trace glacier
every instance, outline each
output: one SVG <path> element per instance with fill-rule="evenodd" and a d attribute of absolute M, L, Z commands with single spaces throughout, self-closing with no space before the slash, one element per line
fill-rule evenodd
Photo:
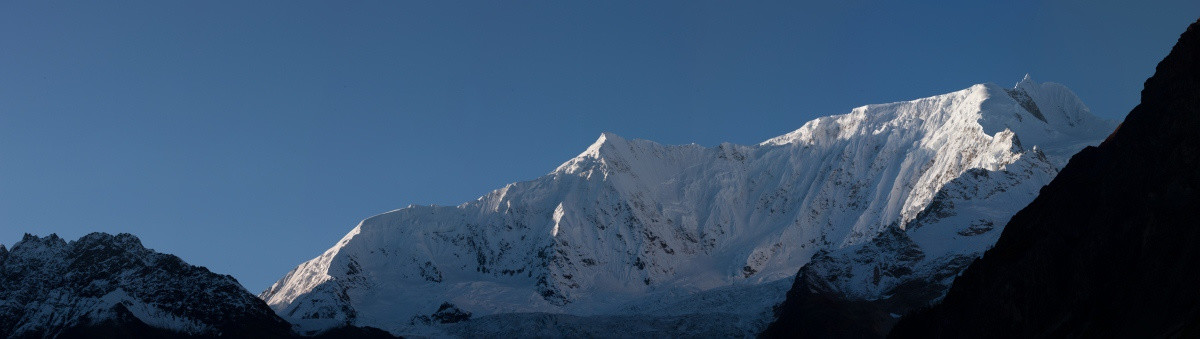
<path fill-rule="evenodd" d="M 864 300 L 883 298 L 904 282 L 921 280 L 948 281 L 995 242 L 1008 218 L 1031 201 L 1075 152 L 1104 140 L 1117 123 L 1095 117 L 1066 86 L 1036 82 L 1027 76 L 1011 88 L 982 83 L 956 92 L 909 101 L 858 107 L 848 113 L 814 119 L 793 132 L 753 145 L 666 145 L 604 133 L 583 152 L 539 179 L 514 183 L 457 206 L 411 206 L 364 219 L 321 255 L 298 266 L 258 296 L 303 333 L 316 333 L 342 325 L 373 326 L 401 335 L 434 336 L 504 335 L 553 326 L 546 336 L 601 335 L 607 330 L 650 335 L 757 334 L 772 320 L 771 308 L 782 300 L 798 271 L 808 271 L 807 280 L 829 291 Z M 472 318 L 468 322 L 441 314 L 448 306 Z"/>

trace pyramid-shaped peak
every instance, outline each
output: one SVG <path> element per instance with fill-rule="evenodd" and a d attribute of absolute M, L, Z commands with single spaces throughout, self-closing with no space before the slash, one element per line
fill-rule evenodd
<path fill-rule="evenodd" d="M 595 142 L 594 142 L 578 157 L 598 157 L 605 153 L 611 152 L 614 149 L 621 149 L 626 148 L 629 142 L 626 138 L 621 137 L 614 133 L 610 132 L 602 132 Z"/>
<path fill-rule="evenodd" d="M 1031 76 L 1030 74 L 1026 73 L 1021 80 L 1016 83 L 1012 88 L 1012 90 L 1025 92 L 1030 93 L 1038 92 L 1048 85 L 1053 86 L 1058 84 L 1045 83 L 1045 84 L 1036 82 Z"/>
<path fill-rule="evenodd" d="M 599 145 L 617 143 L 624 143 L 628 141 L 626 139 L 614 133 L 610 132 L 602 132 L 593 145 Z"/>
<path fill-rule="evenodd" d="M 1022 84 L 1035 84 L 1035 83 L 1030 74 L 1026 73 L 1022 79 L 1023 80 L 1019 81 L 1015 87 L 1019 86 Z"/>
<path fill-rule="evenodd" d="M 607 170 L 624 171 L 640 164 L 669 161 L 662 152 L 663 148 L 680 147 L 692 149 L 704 149 L 698 145 L 664 146 L 652 141 L 641 139 L 627 139 L 610 132 L 603 132 L 588 148 L 578 155 L 559 166 L 554 172 L 567 173 L 574 173 L 591 169 L 605 168 Z"/>

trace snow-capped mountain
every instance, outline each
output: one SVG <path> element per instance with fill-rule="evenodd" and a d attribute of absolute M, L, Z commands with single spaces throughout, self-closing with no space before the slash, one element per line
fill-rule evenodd
<path fill-rule="evenodd" d="M 1200 338 L 1200 251 L 1200 229 L 1196 211 L 1200 211 L 1200 75 L 1200 20 L 1191 24 L 1144 84 L 1140 101 L 1114 133 L 1097 147 L 1088 147 L 1071 158 L 1070 162 L 1034 201 L 1013 216 L 993 248 L 963 271 L 939 304 L 906 314 L 888 336 L 894 338 Z"/>
<path fill-rule="evenodd" d="M 322 255 L 297 267 L 260 295 L 274 310 L 304 331 L 316 332 L 344 324 L 374 326 L 399 334 L 470 334 L 456 321 L 473 317 L 516 326 L 533 316 L 518 313 L 550 313 L 563 326 L 587 327 L 592 320 L 630 325 L 627 315 L 678 316 L 729 315 L 706 322 L 716 332 L 733 330 L 754 334 L 770 321 L 772 305 L 781 301 L 793 275 L 811 261 L 820 260 L 820 272 L 847 272 L 822 277 L 837 292 L 864 298 L 882 295 L 906 280 L 939 272 L 958 273 L 964 257 L 972 258 L 992 244 L 1008 217 L 1030 201 L 1075 151 L 1102 140 L 1116 124 L 1096 118 L 1066 87 L 1052 83 L 1038 84 L 1026 77 L 1012 89 L 984 83 L 956 92 L 912 101 L 859 107 L 846 114 L 815 119 L 795 131 L 752 146 L 723 144 L 708 149 L 697 145 L 667 146 L 605 133 L 581 154 L 539 179 L 507 185 L 476 200 L 452 207 L 412 206 L 367 218 Z M 897 256 L 885 248 L 871 250 L 882 236 L 905 239 L 919 247 L 919 255 Z M 906 275 L 894 270 L 875 275 L 876 267 L 913 267 Z M 653 317 L 638 317 L 654 328 Z"/>
<path fill-rule="evenodd" d="M 202 267 L 189 265 L 173 255 L 161 254 L 145 248 L 136 237 L 128 234 L 111 235 L 102 233 L 92 233 L 69 243 L 55 235 L 41 237 L 27 235 L 9 250 L 0 245 L 0 333 L 7 337 L 92 337 L 98 335 L 107 337 L 182 336 L 285 337 L 294 336 L 289 324 L 274 314 L 267 305 L 248 292 L 231 276 L 215 274 Z"/>
<path fill-rule="evenodd" d="M 942 297 L 956 276 L 984 251 L 994 244 L 1011 216 L 1035 198 L 1041 188 L 1052 180 L 1071 155 L 1086 146 L 1098 144 L 1114 127 L 1114 123 L 1095 119 L 1069 90 L 1058 84 L 1034 84 L 1027 75 L 1015 88 L 1003 91 L 1021 107 L 1016 115 L 997 114 L 1012 103 L 1004 100 L 985 99 L 979 124 L 986 130 L 1002 127 L 1012 132 L 1013 144 L 1019 156 L 998 170 L 981 166 L 958 172 L 940 188 L 915 216 L 876 236 L 872 241 L 821 252 L 802 268 L 778 315 L 780 319 L 768 329 L 767 336 L 786 337 L 802 333 L 812 338 L 826 332 L 831 337 L 844 337 L 853 332 L 855 337 L 884 336 L 901 315 Z M 1027 113 L 1037 119 L 1031 124 L 1026 123 L 1027 116 L 1020 113 Z M 963 154 L 960 158 L 969 159 L 973 155 Z"/>

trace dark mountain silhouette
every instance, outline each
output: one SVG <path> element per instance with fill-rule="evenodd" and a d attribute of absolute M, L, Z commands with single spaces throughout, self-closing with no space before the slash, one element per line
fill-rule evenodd
<path fill-rule="evenodd" d="M 1028 207 L 1013 216 L 996 245 L 958 277 L 941 304 L 906 315 L 893 329 L 891 338 L 1055 337 L 1200 337 L 1200 132 L 1200 21 L 1191 25 L 1145 84 L 1140 104 L 1130 112 L 1123 124 L 1101 146 L 1082 150 Z"/>

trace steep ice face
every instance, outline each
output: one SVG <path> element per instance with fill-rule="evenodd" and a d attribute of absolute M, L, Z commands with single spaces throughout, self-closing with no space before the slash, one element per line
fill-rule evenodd
<path fill-rule="evenodd" d="M 1000 170 L 970 169 L 942 186 L 931 201 L 911 221 L 884 232 L 867 242 L 819 253 L 800 272 L 808 285 L 822 293 L 836 293 L 849 300 L 875 300 L 888 298 L 898 294 L 911 293 L 915 286 L 921 286 L 922 292 L 937 290 L 932 299 L 940 298 L 958 273 L 997 241 L 1003 227 L 1011 216 L 1035 198 L 1039 190 L 1058 173 L 1057 162 L 1036 147 Z M 905 296 L 910 300 L 921 297 Z"/>
<path fill-rule="evenodd" d="M 874 300 L 897 294 L 897 289 L 917 282 L 934 286 L 943 293 L 958 273 L 996 241 L 1011 216 L 1034 199 L 1042 186 L 1054 178 L 1070 157 L 1084 147 L 1097 144 L 1115 128 L 1115 122 L 1095 118 L 1083 103 L 1065 86 L 1052 83 L 1037 84 L 1028 75 L 1013 88 L 997 90 L 993 85 L 983 85 L 993 97 L 980 104 L 982 114 L 977 122 L 985 134 L 994 131 L 1011 139 L 1017 155 L 1002 166 L 971 166 L 948 181 L 936 180 L 941 185 L 929 185 L 914 196 L 933 198 L 914 202 L 916 214 L 906 215 L 898 225 L 907 231 L 876 238 L 872 243 L 840 248 L 817 256 L 801 273 L 809 283 L 824 291 L 841 294 L 850 299 Z"/>
<path fill-rule="evenodd" d="M 629 140 L 606 132 L 582 153 L 541 178 L 509 185 L 456 207 L 412 206 L 365 219 L 324 254 L 297 267 L 260 295 L 277 313 L 310 332 L 347 323 L 378 327 L 397 333 L 419 333 L 431 325 L 425 320 L 446 302 L 479 316 L 524 312 L 567 313 L 577 315 L 629 314 L 660 304 L 718 288 L 748 287 L 790 278 L 818 252 L 827 257 L 844 248 L 857 248 L 888 232 L 909 233 L 939 252 L 924 257 L 975 253 L 999 235 L 996 219 L 1015 211 L 1055 174 L 1066 158 L 1085 145 L 1098 143 L 1115 124 L 1095 118 L 1064 86 L 1034 83 L 1027 78 L 1010 90 L 986 83 L 948 94 L 905 102 L 858 107 L 846 114 L 815 119 L 795 131 L 752 146 L 722 144 L 708 149 L 697 145 L 667 146 L 644 140 Z M 975 227 L 975 238 L 947 236 L 963 227 L 956 220 L 993 219 L 991 228 Z M 992 196 L 1015 201 L 990 210 L 978 202 L 991 198 L 977 188 L 1003 186 L 1005 194 Z M 998 184 L 987 178 L 960 179 L 969 173 L 1010 173 L 1014 177 Z M 936 226 L 927 209 L 940 200 L 942 220 L 955 221 L 953 226 Z M 869 294 L 880 289 L 853 281 L 856 291 Z"/>

